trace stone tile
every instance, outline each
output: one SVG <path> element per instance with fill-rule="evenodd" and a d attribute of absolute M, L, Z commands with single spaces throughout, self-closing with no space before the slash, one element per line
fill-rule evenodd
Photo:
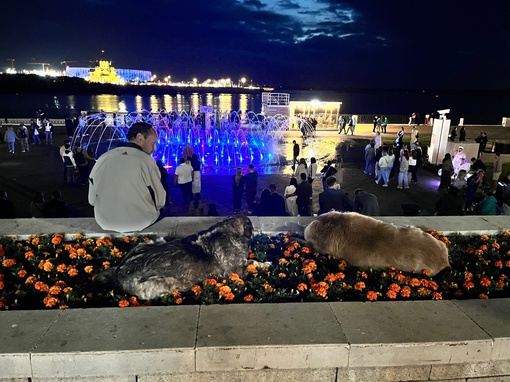
<path fill-rule="evenodd" d="M 330 303 L 333 311 L 339 320 L 351 347 L 350 354 L 349 367 L 427 365 L 445 363 L 457 363 L 477 361 L 488 361 L 491 355 L 492 341 L 489 336 L 449 301 L 406 301 L 369 303 L 345 302 Z"/>
<path fill-rule="evenodd" d="M 225 372 L 202 372 L 181 374 L 161 375 L 147 375 L 138 377 L 138 382 L 164 382 L 168 381 L 177 382 L 204 382 L 208 381 L 221 382 L 292 382 L 307 382 L 314 381 L 335 382 L 337 373 L 336 368 L 328 369 L 309 369 L 287 370 L 278 369 L 260 370 L 233 371 Z"/>
<path fill-rule="evenodd" d="M 493 361 L 489 362 L 477 362 L 462 364 L 438 365 L 432 365 L 431 373 L 430 376 L 431 380 L 455 378 L 478 378 L 494 376 L 501 376 L 510 375 L 510 361 Z"/>
<path fill-rule="evenodd" d="M 457 306 L 474 321 L 486 332 L 494 339 L 494 346 L 492 359 L 510 359 L 510 299 L 494 299 L 492 300 L 473 300 L 451 301 Z"/>
<path fill-rule="evenodd" d="M 60 311 L 2 311 L 0 314 L 0 377 L 5 378 L 22 378 L 31 376 L 30 353 L 37 345 L 38 341 L 42 338 L 44 334 L 61 313 Z"/>
<path fill-rule="evenodd" d="M 197 345 L 197 371 L 235 370 L 246 369 L 279 368 L 285 369 L 347 366 L 348 348 L 345 336 L 327 304 L 317 303 L 290 303 L 283 304 L 233 305 L 223 306 L 219 305 L 207 306 L 201 308 Z"/>
<path fill-rule="evenodd" d="M 32 378 L 31 382 L 136 382 L 137 378 L 133 375 L 134 376 L 118 376 L 96 377 L 84 377 L 60 378 Z"/>
<path fill-rule="evenodd" d="M 430 366 L 407 366 L 405 367 L 374 367 L 338 368 L 337 381 L 353 382 L 362 381 L 392 382 L 395 381 L 427 381 L 430 373 Z"/>
<path fill-rule="evenodd" d="M 66 310 L 43 338 L 32 355 L 33 377 L 45 378 L 54 377 L 99 376 L 115 375 L 120 376 L 135 375 L 139 373 L 181 372 L 194 371 L 194 350 L 199 306 L 184 306 L 180 307 L 145 307 L 122 309 L 118 308 L 71 310 Z"/>

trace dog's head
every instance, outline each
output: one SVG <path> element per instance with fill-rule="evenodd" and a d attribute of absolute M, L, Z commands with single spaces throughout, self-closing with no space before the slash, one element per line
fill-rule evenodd
<path fill-rule="evenodd" d="M 234 233 L 244 236 L 247 238 L 251 238 L 253 234 L 253 229 L 254 231 L 253 225 L 251 221 L 247 216 L 241 215 L 235 215 L 224 220 L 220 222 L 225 230 Z"/>

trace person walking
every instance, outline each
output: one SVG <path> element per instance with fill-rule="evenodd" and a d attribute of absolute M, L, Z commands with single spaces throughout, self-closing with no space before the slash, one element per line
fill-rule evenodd
<path fill-rule="evenodd" d="M 286 207 L 286 211 L 292 216 L 297 216 L 298 214 L 298 209 L 296 199 L 297 199 L 297 195 L 295 195 L 297 187 L 297 180 L 294 176 L 290 180 L 289 185 L 285 188 L 284 193 L 285 203 Z"/>
<path fill-rule="evenodd" d="M 12 127 L 8 127 L 4 137 L 4 141 L 8 144 L 9 152 L 14 154 L 15 152 L 15 143 L 18 138 L 13 128 Z"/>
<path fill-rule="evenodd" d="M 297 162 L 297 158 L 298 158 L 300 153 L 300 149 L 299 144 L 298 145 L 294 139 L 293 142 L 293 169 L 294 171 Z"/>
<path fill-rule="evenodd" d="M 306 180 L 307 177 L 305 173 L 301 173 L 301 182 L 296 186 L 296 190 L 295 195 L 297 196 L 296 201 L 298 209 L 298 215 L 303 216 L 311 216 L 310 208 L 310 204 L 313 194 L 312 185 L 308 182 Z"/>
<path fill-rule="evenodd" d="M 180 158 L 180 164 L 176 169 L 174 175 L 174 184 L 178 184 L 183 198 L 183 205 L 189 205 L 190 201 L 193 200 L 192 187 L 193 169 L 189 161 L 184 158 Z"/>
<path fill-rule="evenodd" d="M 22 152 L 26 152 L 30 151 L 29 146 L 29 135 L 28 128 L 22 123 L 19 128 L 18 133 L 21 144 Z"/>
<path fill-rule="evenodd" d="M 193 153 L 191 157 L 191 161 L 190 163 L 193 169 L 192 191 L 193 194 L 201 193 L 201 173 L 202 165 L 196 153 Z"/>
<path fill-rule="evenodd" d="M 400 162 L 398 178 L 398 184 L 397 188 L 400 189 L 405 188 L 403 189 L 408 189 L 409 187 L 408 179 L 409 161 L 409 154 L 408 150 L 404 150 L 403 154 L 400 158 Z"/>

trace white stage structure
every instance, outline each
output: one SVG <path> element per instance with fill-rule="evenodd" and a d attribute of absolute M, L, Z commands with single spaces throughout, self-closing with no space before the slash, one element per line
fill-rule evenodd
<path fill-rule="evenodd" d="M 443 159 L 445 155 L 448 151 L 448 147 L 447 147 L 449 131 L 450 131 L 451 120 L 446 118 L 446 114 L 450 113 L 450 109 L 446 109 L 442 110 L 437 110 L 441 117 L 434 119 L 431 139 L 429 159 L 429 163 L 436 165 L 441 164 Z"/>

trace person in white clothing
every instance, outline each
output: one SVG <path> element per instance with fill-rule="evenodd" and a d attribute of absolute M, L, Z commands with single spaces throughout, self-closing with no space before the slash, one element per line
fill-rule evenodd
<path fill-rule="evenodd" d="M 149 123 L 137 122 L 132 125 L 127 134 L 128 142 L 124 143 L 100 156 L 89 175 L 89 190 L 88 197 L 89 203 L 93 206 L 96 222 L 104 229 L 122 232 L 140 231 L 154 223 L 164 216 L 163 208 L 166 201 L 166 193 L 161 183 L 161 175 L 156 163 L 151 155 L 156 149 L 157 134 L 155 130 Z"/>
<path fill-rule="evenodd" d="M 193 199 L 192 187 L 193 175 L 194 171 L 189 161 L 184 158 L 180 158 L 180 165 L 176 168 L 174 176 L 174 184 L 178 184 L 182 194 L 183 198 L 183 204 L 188 205 Z"/>

